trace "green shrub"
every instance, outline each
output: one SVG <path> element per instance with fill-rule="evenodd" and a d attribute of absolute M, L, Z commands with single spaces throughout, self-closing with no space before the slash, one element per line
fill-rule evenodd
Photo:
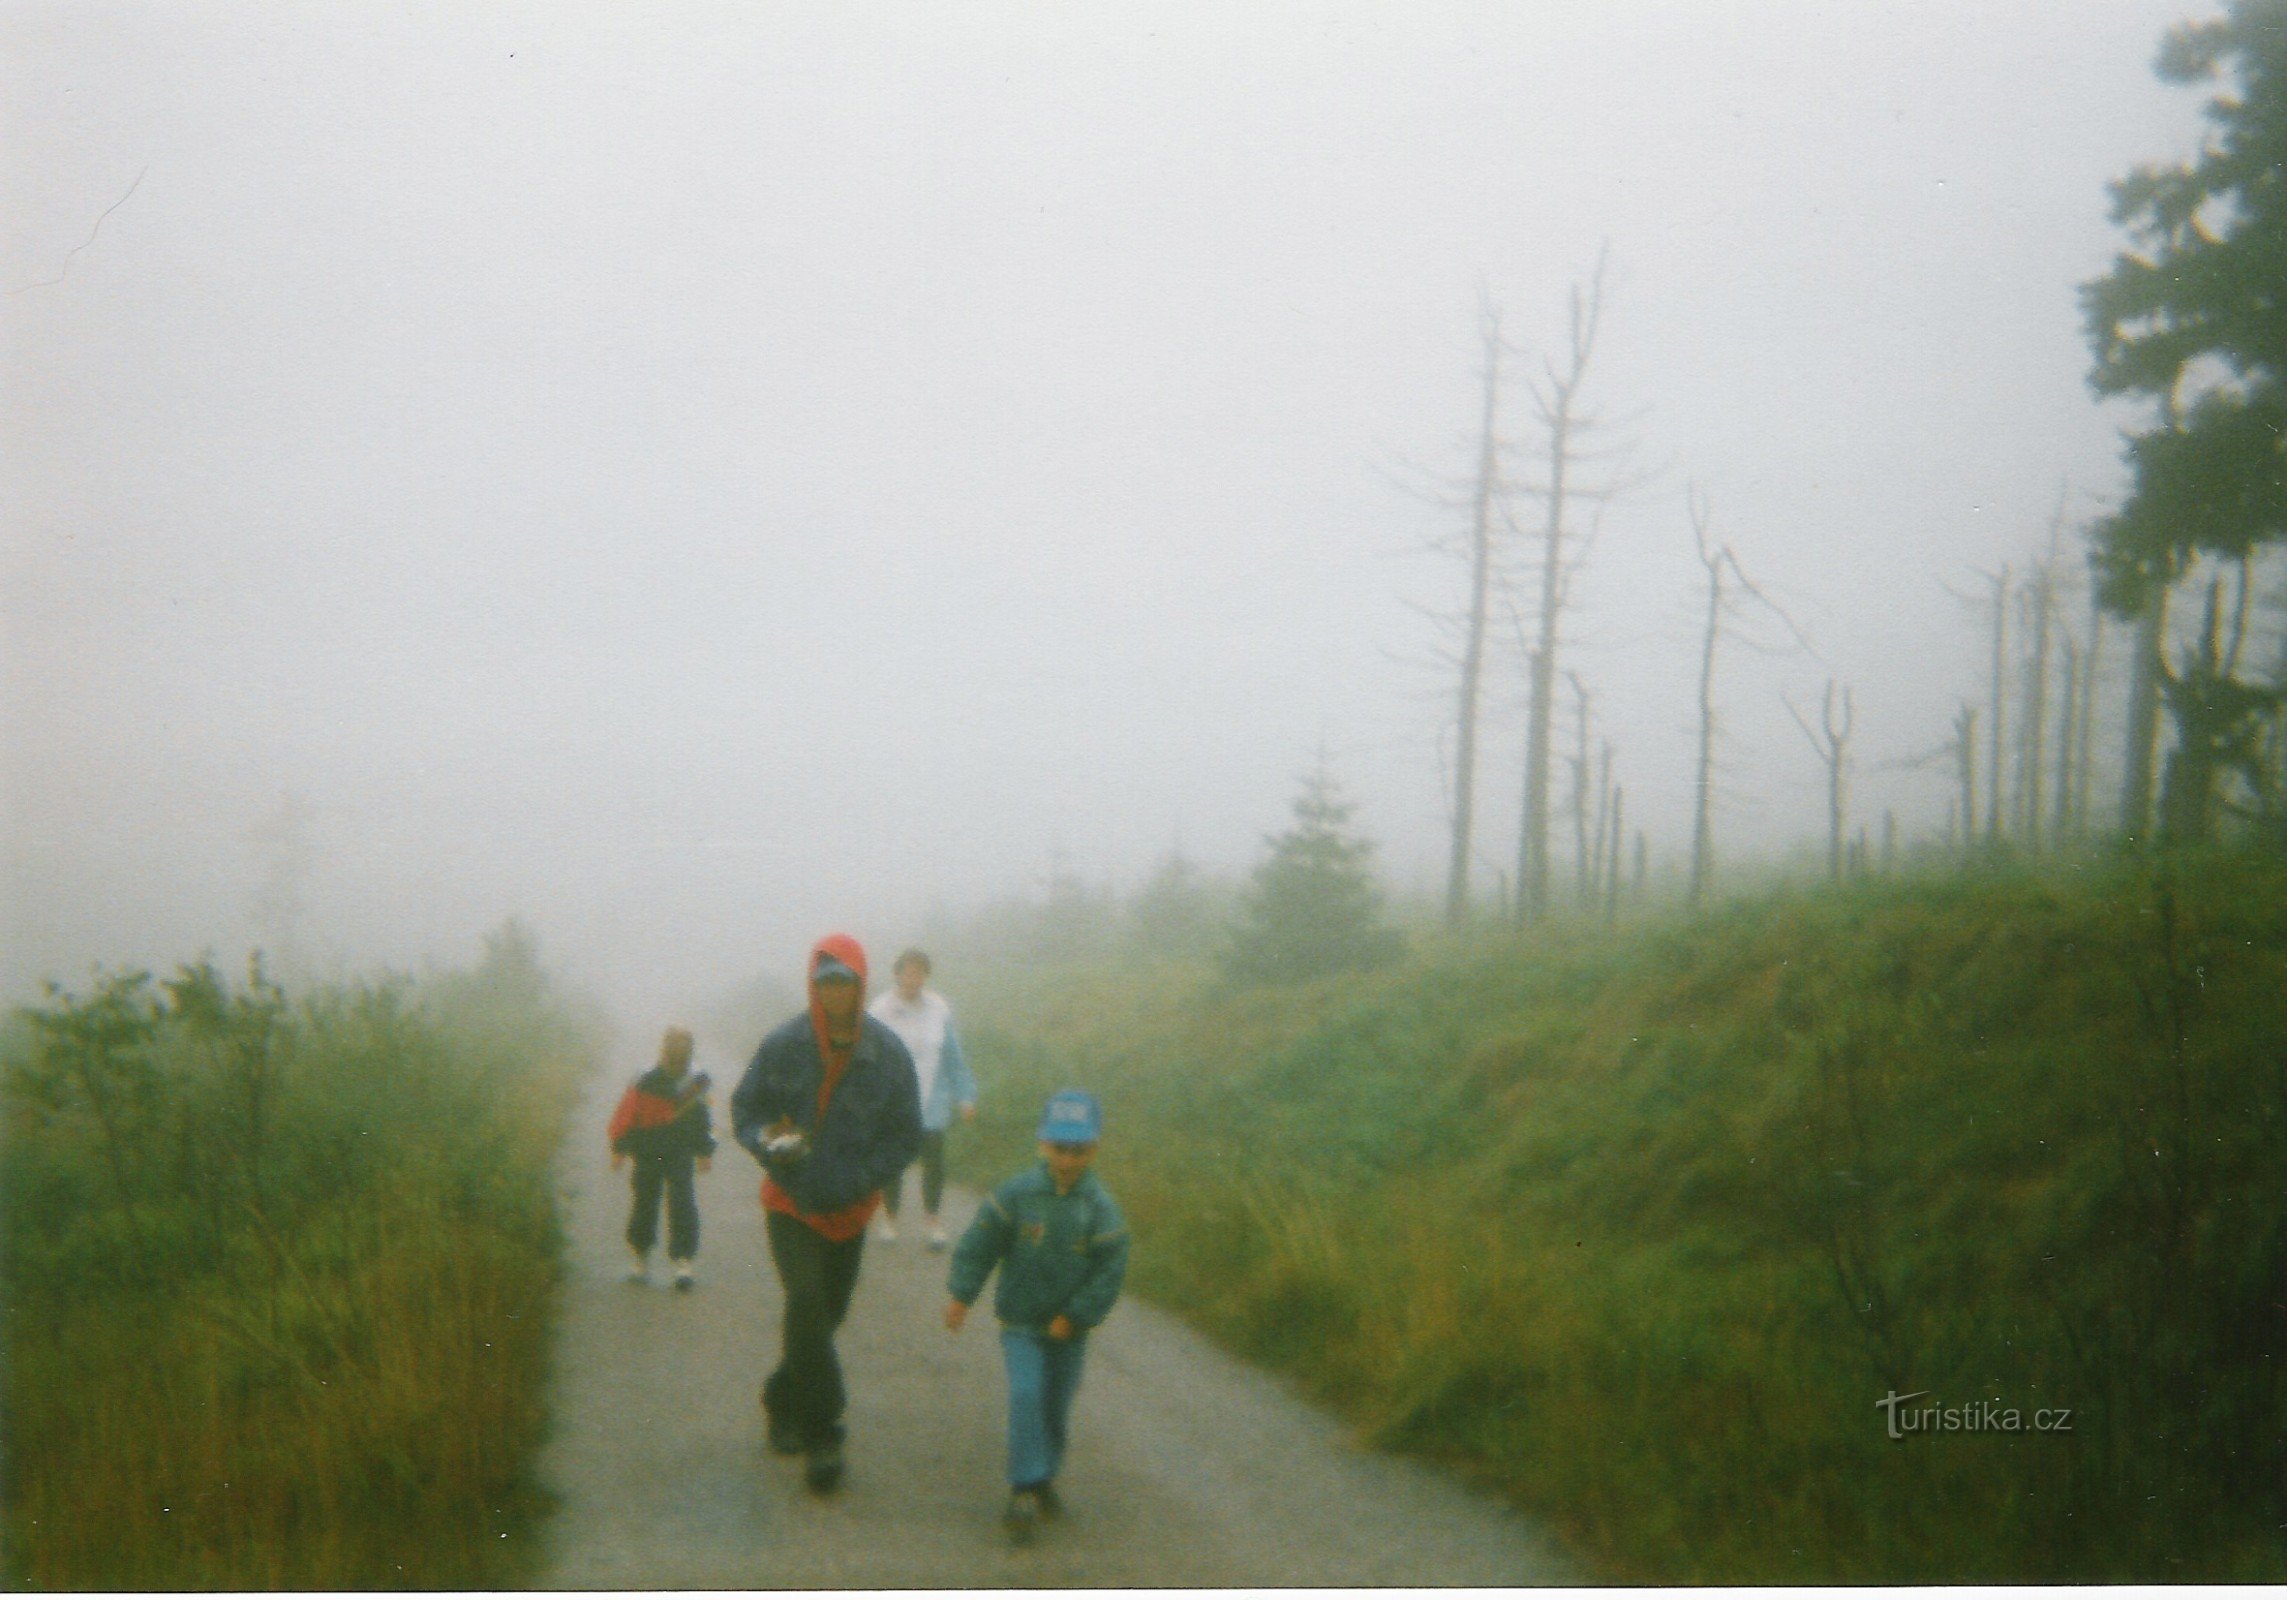
<path fill-rule="evenodd" d="M 292 1004 L 256 969 L 236 988 L 204 964 L 159 983 L 133 972 L 18 1014 L 7 1034 L 4 1186 L 6 1579 L 26 1587 L 199 1588 L 490 1587 L 525 1575 L 538 1496 L 528 1473 L 544 1420 L 541 1395 L 558 1246 L 549 1169 L 591 1030 L 548 992 L 526 944 L 502 935 L 477 973 L 416 985 L 400 981 L 322 990 Z"/>

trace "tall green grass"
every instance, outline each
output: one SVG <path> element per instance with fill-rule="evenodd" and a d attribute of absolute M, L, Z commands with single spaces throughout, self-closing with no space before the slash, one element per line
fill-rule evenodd
<path fill-rule="evenodd" d="M 323 989 L 292 1005 L 256 973 L 237 987 L 203 964 L 162 983 L 128 973 L 14 1016 L 5 1039 L 5 1413 L 5 1577 L 12 1586 L 42 1588 L 491 1588 L 527 1577 L 539 1494 L 532 1481 L 558 1245 L 549 1171 L 593 1030 L 552 993 L 511 928 L 471 975 Z"/>
<path fill-rule="evenodd" d="M 1193 968 L 1132 966 L 991 979 L 962 995 L 987 1095 L 985 1134 L 963 1165 L 980 1175 L 1021 1159 L 1039 1096 L 1072 1080 L 1105 1095 L 1108 1135 L 1100 1166 L 1137 1228 L 1134 1284 L 1235 1348 L 1291 1372 L 1383 1443 L 1449 1461 L 1552 1523 L 1605 1577 L 1668 1582 L 2270 1578 L 2287 1568 L 2287 874 L 2277 862 L 2215 860 L 2074 874 L 1892 880 L 1768 896 L 1698 919 L 1450 944 L 1397 971 L 1298 989 L 1226 993 Z M 1888 1439 L 1879 1399 L 1922 1389 L 1929 1405 L 2072 1410 L 2070 1433 L 1943 1432 Z"/>

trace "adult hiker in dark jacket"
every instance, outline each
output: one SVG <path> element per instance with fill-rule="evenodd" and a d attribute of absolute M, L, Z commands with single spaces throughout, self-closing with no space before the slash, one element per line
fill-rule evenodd
<path fill-rule="evenodd" d="M 678 1027 L 666 1031 L 658 1063 L 627 1088 L 606 1130 L 614 1169 L 633 1159 L 633 1206 L 625 1237 L 635 1260 L 630 1282 L 650 1283 L 650 1254 L 658 1238 L 658 1216 L 663 1196 L 668 1215 L 668 1252 L 678 1290 L 689 1290 L 695 1282 L 693 1265 L 701 1237 L 693 1170 L 706 1171 L 716 1147 L 706 1098 L 711 1085 L 705 1074 L 689 1075 L 694 1040 L 688 1030 Z"/>
<path fill-rule="evenodd" d="M 833 1337 L 847 1311 L 859 1270 L 867 1224 L 882 1201 L 881 1191 L 915 1159 L 922 1138 L 916 1071 L 899 1037 L 864 1011 L 865 955 L 857 940 L 837 933 L 819 941 L 809 960 L 809 1008 L 765 1037 L 730 1101 L 734 1136 L 766 1169 L 761 1195 L 773 1261 L 785 1295 L 781 1360 L 764 1385 L 761 1398 L 773 1451 L 806 1454 L 808 1484 L 823 1493 L 841 1481 L 846 1391 Z"/>

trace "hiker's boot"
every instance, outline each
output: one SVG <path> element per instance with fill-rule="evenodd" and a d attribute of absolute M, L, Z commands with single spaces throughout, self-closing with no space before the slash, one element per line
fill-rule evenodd
<path fill-rule="evenodd" d="M 809 1489 L 820 1494 L 830 1493 L 839 1487 L 844 1476 L 845 1466 L 842 1449 L 838 1443 L 824 1443 L 809 1450 L 805 1471 L 805 1482 Z"/>
<path fill-rule="evenodd" d="M 883 1243 L 894 1243 L 898 1241 L 899 1235 L 895 1219 L 885 1211 L 880 1216 L 878 1236 Z"/>
<path fill-rule="evenodd" d="M 625 1281 L 632 1285 L 647 1286 L 651 1284 L 650 1261 L 649 1252 L 629 1247 L 633 1265 Z"/>
<path fill-rule="evenodd" d="M 1064 1509 L 1060 1498 L 1052 1483 L 1043 1483 L 1034 1490 L 1041 1517 L 1046 1520 L 1056 1520 L 1062 1516 Z"/>
<path fill-rule="evenodd" d="M 768 1412 L 766 1407 L 766 1439 L 768 1447 L 774 1455 L 791 1456 L 804 1453 L 805 1443 L 803 1435 L 790 1421 Z"/>
<path fill-rule="evenodd" d="M 688 1292 L 696 1287 L 695 1271 L 692 1262 L 686 1260 L 674 1262 L 674 1280 L 673 1287 L 680 1292 Z"/>
<path fill-rule="evenodd" d="M 1012 1493 L 1003 1514 L 1003 1525 L 1012 1543 L 1018 1546 L 1029 1546 L 1036 1538 L 1042 1515 L 1041 1501 L 1037 1490 L 1017 1490 Z"/>
<path fill-rule="evenodd" d="M 948 1248 L 949 1240 L 941 1219 L 933 1216 L 928 1219 L 928 1249 L 933 1252 L 942 1252 Z"/>

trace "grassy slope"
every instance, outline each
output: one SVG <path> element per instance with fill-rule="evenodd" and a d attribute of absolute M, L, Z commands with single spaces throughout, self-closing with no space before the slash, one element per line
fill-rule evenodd
<path fill-rule="evenodd" d="M 1198 970 L 1127 968 L 979 982 L 965 1007 L 991 1106 L 971 1173 L 1018 1160 L 1038 1096 L 1070 1079 L 1103 1092 L 1111 1130 L 1102 1168 L 1138 1226 L 1136 1287 L 1340 1405 L 1376 1440 L 1451 1460 L 1554 1523 L 1610 1578 L 1669 1581 L 2283 1576 L 2279 1363 L 2286 1340 L 2287 873 L 2220 862 L 2165 886 L 2126 866 L 2084 882 L 1952 878 L 1774 895 L 1704 920 L 1437 951 L 1398 971 L 1311 988 L 1219 997 Z M 1892 1388 L 1945 1402 L 2074 1407 L 2073 1434 L 1885 1437 L 1876 1401 Z"/>

